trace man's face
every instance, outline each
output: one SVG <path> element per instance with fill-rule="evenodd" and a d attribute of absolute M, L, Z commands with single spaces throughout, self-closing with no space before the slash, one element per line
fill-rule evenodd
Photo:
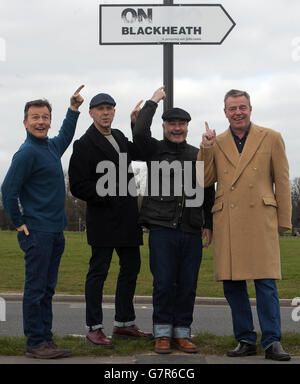
<path fill-rule="evenodd" d="M 170 141 L 176 143 L 180 143 L 184 141 L 186 139 L 188 131 L 188 123 L 187 121 L 177 120 L 172 120 L 170 121 L 165 121 L 163 124 L 164 136 Z"/>
<path fill-rule="evenodd" d="M 94 121 L 95 126 L 102 131 L 106 131 L 110 129 L 113 120 L 115 115 L 115 107 L 109 104 L 100 104 L 89 111 L 90 115 Z"/>
<path fill-rule="evenodd" d="M 239 97 L 228 97 L 226 101 L 226 105 L 224 111 L 227 118 L 233 130 L 241 133 L 246 131 L 250 124 L 250 120 L 251 116 L 252 108 L 249 104 L 248 100 L 244 95 Z"/>
<path fill-rule="evenodd" d="M 48 130 L 50 129 L 51 121 L 51 117 L 49 109 L 46 106 L 42 107 L 31 106 L 28 111 L 27 118 L 23 121 L 24 125 L 28 132 L 30 132 L 34 137 L 42 139 L 48 137 Z"/>

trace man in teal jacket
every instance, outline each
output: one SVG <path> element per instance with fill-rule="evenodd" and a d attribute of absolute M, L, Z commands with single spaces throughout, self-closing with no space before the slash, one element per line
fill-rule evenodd
<path fill-rule="evenodd" d="M 63 231 L 66 225 L 65 204 L 65 189 L 64 176 L 61 163 L 61 157 L 73 139 L 79 114 L 78 108 L 83 102 L 80 92 L 84 86 L 80 86 L 71 98 L 70 107 L 58 135 L 51 139 L 47 138 L 51 123 L 51 106 L 47 100 L 37 100 L 26 103 L 24 114 L 24 123 L 27 133 L 27 138 L 13 157 L 12 162 L 2 186 L 2 197 L 4 207 L 11 221 L 18 231 L 18 242 L 25 255 L 25 283 L 23 299 L 23 318 L 24 332 L 27 339 L 27 356 L 38 358 L 56 358 L 70 355 L 70 351 L 62 350 L 52 340 L 52 300 L 55 290 L 60 260 L 64 249 L 65 242 Z"/>

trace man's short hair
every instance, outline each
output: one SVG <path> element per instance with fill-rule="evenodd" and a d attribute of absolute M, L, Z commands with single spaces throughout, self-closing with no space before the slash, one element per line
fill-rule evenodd
<path fill-rule="evenodd" d="M 250 96 L 246 91 L 242 91 L 233 89 L 226 93 L 224 100 L 225 107 L 226 109 L 226 102 L 229 97 L 240 97 L 245 96 L 247 99 L 249 103 L 250 108 L 251 107 L 251 103 Z"/>
<path fill-rule="evenodd" d="M 37 107 L 47 107 L 50 113 L 50 118 L 51 120 L 52 107 L 48 100 L 44 99 L 37 99 L 39 100 L 30 101 L 26 103 L 24 110 L 24 120 L 27 120 L 28 114 L 28 112 L 29 108 L 34 106 Z"/>

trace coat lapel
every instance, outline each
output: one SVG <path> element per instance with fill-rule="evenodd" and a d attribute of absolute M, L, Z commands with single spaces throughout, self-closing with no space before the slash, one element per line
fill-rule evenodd
<path fill-rule="evenodd" d="M 239 162 L 240 158 L 240 156 L 231 133 L 230 129 L 224 132 L 224 133 L 217 138 L 217 143 L 220 149 L 235 168 L 236 168 Z"/>
<path fill-rule="evenodd" d="M 118 164 L 119 160 L 119 155 L 111 144 L 97 129 L 93 124 L 88 130 L 87 132 L 88 136 L 91 140 L 95 146 L 96 146 L 104 153 L 107 160 L 110 160 L 116 164 Z M 116 139 L 119 145 L 120 145 L 117 139 Z"/>
<path fill-rule="evenodd" d="M 266 131 L 259 127 L 251 123 L 251 128 L 248 136 L 246 140 L 244 148 L 237 165 L 233 180 L 232 181 L 232 186 L 236 182 L 255 154 L 259 148 L 266 134 Z"/>

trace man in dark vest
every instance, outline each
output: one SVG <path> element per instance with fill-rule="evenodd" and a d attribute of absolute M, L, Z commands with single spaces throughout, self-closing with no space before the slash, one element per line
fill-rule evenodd
<path fill-rule="evenodd" d="M 133 141 L 147 160 L 148 174 L 147 194 L 144 195 L 139 222 L 149 228 L 150 267 L 154 278 L 153 303 L 153 328 L 155 341 L 155 352 L 160 353 L 170 353 L 172 337 L 175 346 L 183 352 L 192 353 L 197 352 L 197 348 L 191 341 L 191 328 L 198 276 L 202 255 L 202 239 L 206 237 L 205 248 L 210 244 L 212 236 L 212 216 L 210 212 L 214 201 L 214 187 L 207 188 L 204 192 L 204 200 L 192 206 L 191 202 L 186 193 L 186 181 L 190 182 L 192 188 L 196 188 L 196 163 L 198 148 L 189 145 L 186 140 L 190 118 L 189 113 L 179 108 L 172 108 L 162 114 L 164 139 L 158 140 L 152 137 L 150 127 L 158 104 L 165 96 L 164 87 L 160 87 L 153 95 L 152 99 L 147 101 L 141 111 L 138 104 L 131 116 L 133 125 Z M 190 180 L 186 180 L 182 183 L 174 182 L 178 176 L 186 175 L 186 169 L 189 165 L 191 170 Z M 154 176 L 158 163 L 162 170 L 158 178 Z M 166 193 L 163 192 L 164 188 L 170 190 Z M 165 172 L 169 166 L 170 173 Z"/>

